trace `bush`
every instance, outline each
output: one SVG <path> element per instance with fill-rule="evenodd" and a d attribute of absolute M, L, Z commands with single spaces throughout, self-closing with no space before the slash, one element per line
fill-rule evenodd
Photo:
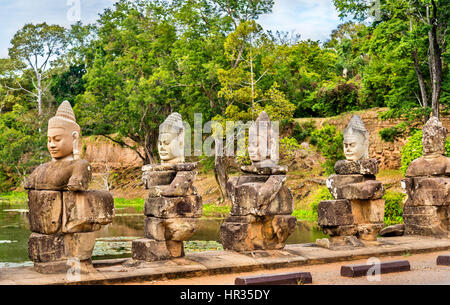
<path fill-rule="evenodd" d="M 403 199 L 406 195 L 399 192 L 387 191 L 383 197 L 385 200 L 385 207 L 384 222 L 387 226 L 395 224 L 403 223 L 403 216 L 402 205 Z"/>
<path fill-rule="evenodd" d="M 295 122 L 293 137 L 298 141 L 296 142 L 301 143 L 305 141 L 309 138 L 311 137 L 312 132 L 316 130 L 314 121 L 310 120 L 310 121 L 300 124 Z"/>
<path fill-rule="evenodd" d="M 294 138 L 284 137 L 286 138 L 281 139 L 280 142 L 280 155 L 288 157 L 292 157 L 295 151 L 301 147 L 298 143 L 296 139 Z"/>
<path fill-rule="evenodd" d="M 318 218 L 318 205 L 320 201 L 327 200 L 332 200 L 333 198 L 327 187 L 319 187 L 319 188 L 314 196 L 310 205 L 310 209 L 304 210 L 300 209 L 294 210 L 292 216 L 294 216 L 298 219 L 301 220 L 305 220 L 313 222 L 316 222 Z"/>
<path fill-rule="evenodd" d="M 408 127 L 406 123 L 402 122 L 396 126 L 382 129 L 378 132 L 382 140 L 386 142 L 393 142 L 398 138 L 402 136 L 406 133 Z"/>
<path fill-rule="evenodd" d="M 334 164 L 338 161 L 346 158 L 343 151 L 343 132 L 336 130 L 336 127 L 325 123 L 324 127 L 319 130 L 313 131 L 311 137 L 311 144 L 315 145 L 322 154 L 326 159 L 326 161 L 323 165 L 326 174 L 334 173 Z"/>
<path fill-rule="evenodd" d="M 403 147 L 401 151 L 402 158 L 401 159 L 401 169 L 402 173 L 405 174 L 411 162 L 416 159 L 421 157 L 423 148 L 422 143 L 422 130 L 417 130 L 410 138 L 409 136 L 407 143 Z M 447 157 L 450 157 L 450 140 L 448 137 L 446 140 L 446 147 Z"/>
<path fill-rule="evenodd" d="M 199 159 L 200 166 L 200 170 L 198 170 L 202 173 L 207 173 L 213 171 L 215 167 L 215 157 L 213 156 L 207 157 L 209 156 L 201 156 Z"/>

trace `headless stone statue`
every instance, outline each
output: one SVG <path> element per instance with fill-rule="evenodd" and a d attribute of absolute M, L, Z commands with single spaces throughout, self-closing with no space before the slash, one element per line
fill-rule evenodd
<path fill-rule="evenodd" d="M 69 102 L 65 101 L 59 107 L 55 116 L 49 120 L 48 129 L 48 147 L 52 160 L 36 168 L 28 178 L 25 184 L 28 194 L 30 229 L 32 233 L 29 240 L 29 255 L 33 262 L 36 271 L 43 273 L 60 273 L 74 267 L 81 272 L 93 272 L 91 257 L 95 242 L 95 237 L 93 232 L 99 230 L 104 225 L 111 223 L 114 215 L 114 205 L 113 198 L 109 192 L 101 191 L 87 191 L 89 183 L 92 177 L 91 168 L 88 162 L 80 159 L 78 144 L 80 136 L 80 127 L 76 122 L 74 113 Z"/>
<path fill-rule="evenodd" d="M 134 260 L 143 261 L 152 261 L 161 260 L 184 256 L 184 250 L 183 241 L 188 240 L 198 228 L 198 220 L 202 215 L 202 201 L 193 184 L 197 174 L 195 170 L 197 163 L 184 163 L 184 129 L 181 115 L 173 112 L 160 126 L 158 144 L 158 149 L 162 164 L 154 164 L 146 165 L 142 168 L 144 187 L 150 191 L 144 205 L 145 223 L 145 238 L 134 240 L 132 244 L 132 256 Z"/>
<path fill-rule="evenodd" d="M 245 175 L 230 178 L 226 184 L 232 201 L 232 206 L 230 214 L 220 228 L 221 241 L 225 249 L 237 251 L 251 251 L 257 249 L 282 249 L 288 236 L 293 232 L 296 226 L 296 218 L 291 215 L 293 211 L 293 197 L 291 191 L 285 186 L 287 167 L 277 165 L 278 159 L 277 155 L 276 136 L 269 118 L 263 111 L 249 129 L 248 153 L 253 165 L 240 167 Z"/>
<path fill-rule="evenodd" d="M 436 117 L 431 117 L 423 128 L 423 136 L 422 140 L 423 148 L 423 156 L 412 161 L 405 174 L 406 178 L 402 182 L 402 186 L 408 197 L 403 208 L 403 214 L 405 226 L 405 234 L 410 235 L 425 235 L 443 237 L 448 237 L 450 229 L 450 158 L 446 157 L 446 152 L 445 145 L 447 134 L 447 130 Z"/>

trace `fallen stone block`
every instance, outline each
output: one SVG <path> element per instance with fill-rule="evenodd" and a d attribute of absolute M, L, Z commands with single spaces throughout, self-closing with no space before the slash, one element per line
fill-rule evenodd
<path fill-rule="evenodd" d="M 237 277 L 235 280 L 235 285 L 295 285 L 308 284 L 312 283 L 312 277 L 310 272 L 296 272 L 294 273 L 273 274 L 269 275 L 250 276 L 244 277 Z"/>
<path fill-rule="evenodd" d="M 60 234 L 48 235 L 36 233 L 32 233 L 29 238 L 28 245 L 28 251 L 30 259 L 34 262 L 48 262 L 62 260 L 66 258 L 65 253 L 64 239 L 64 235 Z"/>
<path fill-rule="evenodd" d="M 166 241 L 158 241 L 150 239 L 138 239 L 132 241 L 132 258 L 136 260 L 150 261 L 156 261 L 160 260 L 169 259 L 171 255 L 166 245 Z"/>
<path fill-rule="evenodd" d="M 346 277 L 358 277 L 370 275 L 374 275 L 376 271 L 381 272 L 378 274 L 385 274 L 389 273 L 409 271 L 411 270 L 409 261 L 404 260 L 399 260 L 401 261 L 382 262 L 377 266 L 374 264 L 347 265 L 341 267 L 341 276 Z M 369 270 L 372 271 L 368 274 Z"/>
<path fill-rule="evenodd" d="M 383 228 L 379 233 L 379 235 L 383 237 L 400 236 L 404 235 L 405 227 L 405 225 L 403 224 L 396 224 L 398 225 L 393 225 Z"/>
<path fill-rule="evenodd" d="M 196 195 L 190 195 L 192 196 L 176 197 L 156 197 L 150 198 L 150 197 L 145 200 L 144 211 L 144 215 L 153 217 L 164 218 L 176 218 L 180 217 L 183 218 L 188 217 L 197 218 L 203 216 L 203 207 L 201 197 Z"/>
<path fill-rule="evenodd" d="M 351 175 L 355 174 L 368 175 L 376 175 L 378 172 L 378 161 L 375 159 L 363 159 L 355 161 L 345 160 L 340 160 L 336 162 L 334 168 L 336 173 L 340 175 Z"/>
<path fill-rule="evenodd" d="M 63 192 L 63 207 L 62 228 L 62 232 L 67 233 L 76 233 L 91 232 L 99 230 L 101 226 L 112 222 L 114 215 L 114 201 L 112 195 L 106 191 L 82 191 L 80 192 Z"/>
<path fill-rule="evenodd" d="M 318 224 L 321 226 L 335 226 L 352 225 L 354 222 L 352 211 L 352 207 L 350 201 L 345 199 L 339 200 L 331 200 L 321 201 L 318 206 Z"/>
<path fill-rule="evenodd" d="M 28 199 L 29 211 L 28 215 L 30 226 L 30 231 L 43 234 L 54 234 L 61 230 L 62 216 L 62 195 L 60 191 L 44 191 L 30 190 L 28 193 Z"/>
<path fill-rule="evenodd" d="M 439 265 L 450 266 L 450 255 L 440 255 L 442 256 L 438 256 L 437 261 L 437 265 Z"/>

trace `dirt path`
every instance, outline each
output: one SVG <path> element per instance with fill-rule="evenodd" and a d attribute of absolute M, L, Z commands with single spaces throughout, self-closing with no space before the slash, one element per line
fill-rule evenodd
<path fill-rule="evenodd" d="M 380 261 L 407 260 L 411 263 L 411 271 L 380 275 L 382 281 L 369 281 L 366 277 L 354 278 L 345 278 L 340 276 L 340 266 L 350 264 L 365 264 L 368 260 L 360 260 L 320 265 L 304 266 L 271 270 L 263 270 L 255 272 L 217 275 L 213 276 L 205 276 L 194 278 L 170 280 L 166 280 L 138 283 L 144 285 L 233 285 L 236 277 L 266 274 L 273 274 L 291 272 L 311 272 L 314 284 L 324 285 L 329 284 L 356 285 L 364 284 L 369 285 L 392 284 L 402 285 L 403 284 L 413 285 L 418 284 L 441 284 L 450 285 L 450 266 L 436 266 L 436 258 L 440 255 L 449 254 L 449 252 L 433 252 L 435 253 L 419 254 L 408 256 L 403 256 L 383 257 Z"/>

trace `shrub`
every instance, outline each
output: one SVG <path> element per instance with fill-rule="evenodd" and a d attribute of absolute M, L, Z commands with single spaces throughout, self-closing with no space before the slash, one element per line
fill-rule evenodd
<path fill-rule="evenodd" d="M 294 151 L 300 148 L 301 147 L 298 143 L 296 139 L 294 138 L 284 137 L 286 138 L 284 138 L 280 140 L 280 154 L 284 156 L 290 157 L 293 155 Z"/>
<path fill-rule="evenodd" d="M 386 142 L 393 142 L 398 138 L 402 136 L 406 133 L 408 127 L 406 123 L 402 122 L 396 126 L 382 129 L 378 132 L 382 140 Z"/>
<path fill-rule="evenodd" d="M 336 127 L 325 123 L 324 127 L 319 130 L 313 131 L 311 137 L 311 144 L 315 145 L 317 148 L 326 159 L 326 161 L 323 165 L 326 174 L 334 173 L 334 165 L 336 162 L 345 158 L 343 150 L 343 132 L 336 130 Z"/>
<path fill-rule="evenodd" d="M 384 222 L 387 226 L 395 224 L 403 223 L 403 216 L 402 205 L 403 199 L 406 195 L 402 193 L 398 192 L 391 191 L 387 191 L 383 197 L 385 200 L 385 205 Z"/>
<path fill-rule="evenodd" d="M 410 138 L 409 136 L 407 143 L 403 147 L 401 151 L 401 170 L 404 175 L 411 162 L 416 159 L 422 156 L 422 148 L 423 150 L 422 141 L 422 130 L 417 130 Z M 446 148 L 447 156 L 450 156 L 450 140 L 448 137 L 446 140 Z"/>
<path fill-rule="evenodd" d="M 207 157 L 209 156 L 201 156 L 199 159 L 200 166 L 200 170 L 198 170 L 202 173 L 207 173 L 213 171 L 215 166 L 215 157 L 213 156 Z"/>
<path fill-rule="evenodd" d="M 311 120 L 301 124 L 297 123 L 295 123 L 293 137 L 298 141 L 296 142 L 301 143 L 305 141 L 309 138 L 310 138 L 313 131 L 316 130 L 314 121 Z"/>

